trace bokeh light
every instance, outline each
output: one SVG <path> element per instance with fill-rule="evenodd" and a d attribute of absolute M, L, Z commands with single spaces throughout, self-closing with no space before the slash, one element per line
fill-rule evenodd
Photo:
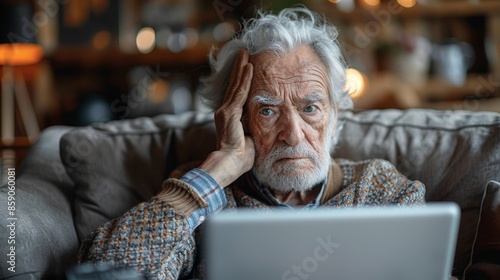
<path fill-rule="evenodd" d="M 219 42 L 223 42 L 227 41 L 233 36 L 236 31 L 234 25 L 229 22 L 223 22 L 216 25 L 213 31 L 213 36 L 215 40 Z"/>
<path fill-rule="evenodd" d="M 188 41 L 187 36 L 183 33 L 178 32 L 180 33 L 173 33 L 173 34 L 169 36 L 167 43 L 168 49 L 173 52 L 178 53 L 176 52 L 180 52 L 186 48 L 187 46 Z"/>
<path fill-rule="evenodd" d="M 366 76 L 361 72 L 353 68 L 348 68 L 346 71 L 346 86 L 345 90 L 348 91 L 349 95 L 354 99 L 358 98 L 366 93 L 368 85 L 368 80 Z"/>
<path fill-rule="evenodd" d="M 406 8 L 410 8 L 416 5 L 416 0 L 398 0 L 398 3 L 402 6 Z"/>
<path fill-rule="evenodd" d="M 138 50 L 142 53 L 148 53 L 152 51 L 154 49 L 155 45 L 156 38 L 154 29 L 150 27 L 143 27 L 138 33 L 136 39 L 136 43 Z"/>
<path fill-rule="evenodd" d="M 94 49 L 98 50 L 102 50 L 107 48 L 110 46 L 112 38 L 111 34 L 109 31 L 103 30 L 104 31 L 100 31 L 95 34 L 92 39 L 92 45 Z"/>
<path fill-rule="evenodd" d="M 380 0 L 364 0 L 366 4 L 367 4 L 371 6 L 378 6 L 380 4 Z"/>

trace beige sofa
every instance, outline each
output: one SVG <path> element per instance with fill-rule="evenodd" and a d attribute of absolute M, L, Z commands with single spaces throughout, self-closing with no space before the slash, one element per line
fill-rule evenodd
<path fill-rule="evenodd" d="M 156 117 L 123 120 L 77 128 L 56 126 L 45 130 L 31 149 L 16 174 L 16 272 L 9 271 L 7 246 L 9 231 L 7 227 L 6 215 L 2 214 L 0 241 L 0 277 L 11 279 L 64 278 L 67 269 L 75 264 L 77 251 L 82 238 L 101 223 L 120 215 L 134 205 L 149 198 L 159 191 L 162 182 L 177 165 L 204 158 L 215 146 L 213 121 L 210 115 L 194 113 L 179 115 L 161 115 Z M 461 223 L 452 275 L 462 278 L 467 267 L 467 279 L 500 279 L 500 185 L 493 181 L 500 181 L 500 113 L 456 111 L 411 110 L 373 110 L 355 113 L 343 112 L 340 117 L 344 125 L 334 157 L 358 160 L 369 158 L 382 158 L 390 161 L 411 179 L 423 181 L 427 188 L 426 201 L 456 201 L 462 209 Z M 8 188 L 4 185 L 0 190 L 0 207 L 7 206 Z"/>

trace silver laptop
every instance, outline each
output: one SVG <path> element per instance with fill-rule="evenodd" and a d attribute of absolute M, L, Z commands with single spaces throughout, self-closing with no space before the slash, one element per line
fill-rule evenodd
<path fill-rule="evenodd" d="M 356 280 L 364 279 L 397 280 L 448 280 L 451 273 L 459 224 L 460 210 L 455 203 L 436 203 L 421 207 L 398 208 L 394 207 L 372 207 L 343 209 L 327 208 L 319 210 L 301 211 L 285 210 L 269 212 L 246 210 L 220 213 L 207 221 L 204 248 L 209 279 L 284 279 L 294 280 L 317 279 L 333 279 Z"/>

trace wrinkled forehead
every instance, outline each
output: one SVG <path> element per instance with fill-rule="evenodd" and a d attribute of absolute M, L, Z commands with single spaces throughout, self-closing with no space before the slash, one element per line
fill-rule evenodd
<path fill-rule="evenodd" d="M 289 51 L 284 55 L 282 55 L 269 51 L 250 56 L 249 61 L 254 67 L 254 77 L 261 79 L 266 79 L 274 77 L 282 77 L 280 78 L 307 76 L 308 74 L 319 75 L 327 77 L 327 70 L 325 65 L 311 48 L 307 46 L 302 46 L 294 50 Z"/>

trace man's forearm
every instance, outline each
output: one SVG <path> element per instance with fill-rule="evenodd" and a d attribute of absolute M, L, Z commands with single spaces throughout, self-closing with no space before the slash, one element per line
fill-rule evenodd
<path fill-rule="evenodd" d="M 149 201 L 140 204 L 119 217 L 98 228 L 85 239 L 79 252 L 79 262 L 94 263 L 109 263 L 116 266 L 125 267 L 133 267 L 144 273 L 160 279 L 178 279 L 182 272 L 189 273 L 188 268 L 194 264 L 194 252 L 196 245 L 193 236 L 193 232 L 207 217 L 215 214 L 223 208 L 227 203 L 224 191 L 210 175 L 199 169 L 194 169 L 187 173 L 180 179 L 169 179 L 165 181 L 162 192 Z"/>
<path fill-rule="evenodd" d="M 165 181 L 163 191 L 155 197 L 166 202 L 178 212 L 186 216 L 186 220 L 189 224 L 192 231 L 204 221 L 208 217 L 217 213 L 225 207 L 227 203 L 226 197 L 222 187 L 212 176 L 202 169 L 196 168 L 186 173 L 181 179 L 169 179 Z"/>

